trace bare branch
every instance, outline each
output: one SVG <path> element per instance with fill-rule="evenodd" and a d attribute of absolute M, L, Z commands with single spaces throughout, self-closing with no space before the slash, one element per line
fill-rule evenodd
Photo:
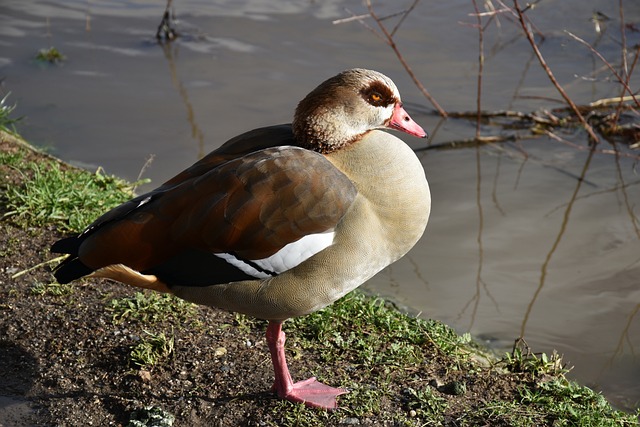
<path fill-rule="evenodd" d="M 405 69 L 415 84 L 423 94 L 431 103 L 434 106 L 441 116 L 446 117 L 447 113 L 431 95 L 417 77 L 398 49 L 391 33 L 387 29 L 380 18 L 377 15 L 374 10 L 370 0 L 366 0 L 366 4 L 370 15 L 374 20 L 380 29 L 380 30 L 384 36 L 386 44 L 390 46 Z"/>
<path fill-rule="evenodd" d="M 416 6 L 419 2 L 421 0 L 414 0 L 413 4 L 403 13 L 403 15 L 394 28 L 391 32 L 391 36 L 394 36 L 396 32 L 409 14 Z"/>
<path fill-rule="evenodd" d="M 622 84 L 625 89 L 632 97 L 637 106 L 640 107 L 640 101 L 636 98 L 634 93 L 628 85 L 628 81 L 617 73 L 613 66 L 592 46 L 587 42 L 581 38 L 566 30 L 564 32 L 575 40 L 588 47 L 599 59 L 605 63 L 617 80 Z"/>
<path fill-rule="evenodd" d="M 480 15 L 476 0 L 471 0 L 476 14 L 478 33 L 478 64 L 477 87 L 477 106 L 476 129 L 476 139 L 480 139 L 480 131 L 482 104 L 481 105 L 482 91 L 482 82 L 484 63 L 484 33 L 482 23 L 482 19 Z"/>
<path fill-rule="evenodd" d="M 541 65 L 552 83 L 561 95 L 569 105 L 585 128 L 591 139 L 597 144 L 600 140 L 589 123 L 585 119 L 578 108 L 573 101 L 564 90 L 555 77 L 553 73 L 546 63 L 536 43 L 530 30 L 525 21 L 522 9 L 520 7 L 517 0 L 513 0 L 516 11 L 522 28 L 528 41 L 536 55 Z"/>

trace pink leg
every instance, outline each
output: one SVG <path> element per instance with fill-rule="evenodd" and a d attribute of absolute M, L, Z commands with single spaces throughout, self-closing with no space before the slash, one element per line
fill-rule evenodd
<path fill-rule="evenodd" d="M 280 398 L 304 404 L 308 406 L 326 409 L 337 409 L 336 396 L 349 392 L 348 390 L 330 387 L 317 381 L 314 377 L 293 384 L 292 378 L 289 372 L 284 351 L 285 335 L 281 328 L 282 322 L 270 321 L 267 329 L 266 336 L 267 341 L 271 355 L 275 374 L 275 380 L 273 388 Z"/>

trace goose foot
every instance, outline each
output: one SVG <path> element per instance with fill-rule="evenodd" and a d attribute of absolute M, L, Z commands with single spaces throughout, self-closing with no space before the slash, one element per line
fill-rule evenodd
<path fill-rule="evenodd" d="M 280 398 L 298 403 L 303 403 L 307 406 L 324 409 L 336 409 L 338 406 L 336 397 L 342 394 L 348 393 L 348 390 L 329 386 L 318 381 L 314 377 L 292 384 L 290 390 L 279 390 L 275 383 L 274 390 Z"/>
<path fill-rule="evenodd" d="M 303 403 L 308 406 L 325 409 L 335 409 L 338 407 L 336 397 L 349 391 L 345 389 L 335 388 L 324 384 L 318 381 L 314 377 L 294 383 L 289 372 L 284 353 L 285 334 L 281 331 L 281 322 L 270 321 L 267 330 L 267 342 L 271 353 L 275 376 L 275 381 L 272 389 L 280 398 L 298 403 Z"/>

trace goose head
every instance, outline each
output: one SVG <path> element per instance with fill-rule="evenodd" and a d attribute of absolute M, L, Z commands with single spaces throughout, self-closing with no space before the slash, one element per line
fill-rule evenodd
<path fill-rule="evenodd" d="M 306 148 L 326 154 L 359 140 L 372 130 L 384 128 L 398 130 L 424 139 L 428 135 L 420 126 L 413 121 L 403 107 L 398 89 L 390 78 L 376 71 L 364 69 L 351 69 L 342 72 L 322 83 L 305 97 L 297 106 L 293 121 L 293 132 L 300 144 Z"/>

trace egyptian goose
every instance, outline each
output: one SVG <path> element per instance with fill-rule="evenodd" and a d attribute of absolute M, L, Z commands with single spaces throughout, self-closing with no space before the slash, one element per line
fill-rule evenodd
<path fill-rule="evenodd" d="M 407 253 L 424 233 L 430 211 L 430 193 L 424 170 L 412 150 L 401 140 L 379 129 L 393 128 L 424 139 L 426 132 L 412 120 L 403 108 L 397 88 L 387 76 L 371 70 L 349 69 L 323 82 L 299 103 L 292 124 L 264 127 L 239 135 L 156 189 L 131 200 L 102 215 L 79 235 L 53 243 L 52 252 L 70 254 L 53 272 L 61 284 L 86 276 L 109 278 L 130 285 L 173 294 L 188 301 L 254 316 L 269 321 L 266 336 L 275 372 L 274 391 L 282 398 L 326 409 L 337 408 L 336 397 L 348 391 L 327 386 L 311 378 L 294 384 L 288 370 L 284 349 L 285 336 L 281 329 L 283 320 L 317 311 L 337 300 Z"/>

